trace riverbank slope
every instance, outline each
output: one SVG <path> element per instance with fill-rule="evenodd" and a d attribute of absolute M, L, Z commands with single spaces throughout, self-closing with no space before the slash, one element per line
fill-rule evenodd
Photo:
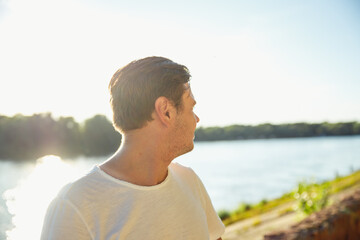
<path fill-rule="evenodd" d="M 230 224 L 226 227 L 226 231 L 222 238 L 225 240 L 235 240 L 239 239 L 256 240 L 262 240 L 264 235 L 275 231 L 284 230 L 288 228 L 292 225 L 304 219 L 305 216 L 293 210 L 296 203 L 295 199 L 293 200 L 289 200 L 263 212 Z M 327 182 L 330 186 L 330 191 L 329 204 L 331 205 L 339 202 L 346 197 L 352 195 L 356 190 L 360 189 L 360 170 L 348 176 L 343 177 Z M 270 204 L 273 201 L 269 201 Z"/>

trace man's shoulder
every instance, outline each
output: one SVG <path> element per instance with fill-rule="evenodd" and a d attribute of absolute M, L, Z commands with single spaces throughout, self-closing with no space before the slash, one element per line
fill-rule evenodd
<path fill-rule="evenodd" d="M 90 171 L 71 182 L 68 183 L 62 187 L 57 196 L 59 198 L 72 200 L 78 196 L 84 195 L 84 193 L 91 191 L 97 186 L 100 180 L 99 177 L 97 173 L 97 168 L 95 165 Z"/>
<path fill-rule="evenodd" d="M 170 170 L 172 174 L 176 177 L 187 181 L 191 184 L 193 184 L 198 181 L 198 177 L 194 170 L 191 168 L 183 165 L 179 163 L 171 163 L 169 167 Z"/>
<path fill-rule="evenodd" d="M 169 169 L 173 172 L 181 174 L 188 174 L 193 175 L 196 173 L 189 167 L 188 167 L 176 162 L 172 162 L 169 166 Z"/>

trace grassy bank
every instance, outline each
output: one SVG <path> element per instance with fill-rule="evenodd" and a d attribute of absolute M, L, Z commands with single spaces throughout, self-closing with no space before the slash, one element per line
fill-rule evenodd
<path fill-rule="evenodd" d="M 271 211 L 280 206 L 287 203 L 295 203 L 292 205 L 299 205 L 303 207 L 302 211 L 310 213 L 317 210 L 322 207 L 329 204 L 327 197 L 351 187 L 357 184 L 360 184 L 360 170 L 359 170 L 347 176 L 338 176 L 333 180 L 317 183 L 301 182 L 294 191 L 287 193 L 280 197 L 272 200 L 263 200 L 256 204 L 250 204 L 244 203 L 240 204 L 238 208 L 232 211 L 223 210 L 218 212 L 219 215 L 223 222 L 226 226 L 238 221 L 257 216 L 257 215 Z M 279 214 L 284 214 L 295 211 L 294 207 L 288 207 Z M 299 196 L 303 196 L 313 201 L 305 201 Z M 321 206 L 317 206 L 315 201 L 318 201 Z M 308 202 L 312 203 L 309 205 L 305 204 Z M 318 196 L 322 197 L 320 200 Z"/>

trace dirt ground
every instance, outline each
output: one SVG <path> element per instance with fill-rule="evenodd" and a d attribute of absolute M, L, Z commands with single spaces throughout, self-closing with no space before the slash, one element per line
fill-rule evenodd
<path fill-rule="evenodd" d="M 302 219 L 298 213 L 292 212 L 284 214 L 285 211 L 293 206 L 295 202 L 285 204 L 278 207 L 269 212 L 241 221 L 232 224 L 226 227 L 225 233 L 222 237 L 223 240 L 263 240 L 264 235 L 271 232 L 275 230 L 280 230 L 285 229 L 289 227 Z M 357 185 L 333 195 L 330 198 L 330 203 L 334 203 L 351 194 L 355 190 L 360 188 L 360 184 Z"/>

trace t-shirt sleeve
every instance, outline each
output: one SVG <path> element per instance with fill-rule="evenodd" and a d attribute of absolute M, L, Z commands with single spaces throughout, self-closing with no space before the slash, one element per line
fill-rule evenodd
<path fill-rule="evenodd" d="M 202 199 L 203 205 L 206 213 L 207 219 L 208 228 L 209 232 L 210 240 L 216 240 L 222 236 L 225 230 L 225 227 L 214 208 L 210 198 L 202 182 L 199 177 L 195 174 L 196 178 L 197 184 L 199 187 L 200 192 Z"/>
<path fill-rule="evenodd" d="M 50 240 L 65 239 L 70 240 L 74 239 L 79 240 L 85 240 L 94 239 L 91 235 L 89 230 L 81 215 L 78 211 L 76 207 L 69 201 L 58 197 L 52 201 L 48 208 L 45 218 L 44 222 L 41 236 L 41 240 Z"/>

